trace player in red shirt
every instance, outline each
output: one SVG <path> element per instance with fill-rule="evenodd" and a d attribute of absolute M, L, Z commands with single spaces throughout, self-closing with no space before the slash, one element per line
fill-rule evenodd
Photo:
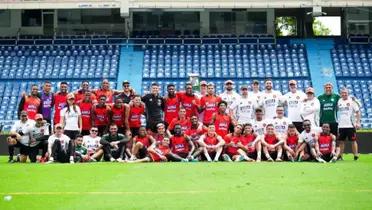
<path fill-rule="evenodd" d="M 35 116 L 38 112 L 40 108 L 41 104 L 41 99 L 39 98 L 38 87 L 37 85 L 32 85 L 31 88 L 31 94 L 29 95 L 23 95 L 18 108 L 18 116 L 20 119 L 20 114 L 22 111 L 26 111 L 27 113 L 28 119 L 35 120 Z"/>
<path fill-rule="evenodd" d="M 93 126 L 97 127 L 99 131 L 98 133 L 100 137 L 101 136 L 107 131 L 107 127 L 109 123 L 110 109 L 109 105 L 106 104 L 106 97 L 105 95 L 101 95 L 100 97 L 99 95 L 99 100 L 98 104 L 94 105 L 92 109 L 92 118 Z"/>
<path fill-rule="evenodd" d="M 186 83 L 185 90 L 186 88 L 185 92 L 181 92 L 177 93 L 177 97 L 179 98 L 180 104 L 182 107 L 186 109 L 186 116 L 191 116 L 196 115 L 198 114 L 199 98 L 194 94 L 191 83 Z"/>
<path fill-rule="evenodd" d="M 238 152 L 239 147 L 238 146 L 238 141 L 239 143 L 241 139 L 242 129 L 242 125 L 236 125 L 234 128 L 234 132 L 232 133 L 230 133 L 224 136 L 225 145 L 224 146 L 224 152 L 225 152 L 222 156 L 225 162 L 226 161 L 230 162 L 233 161 L 239 161 L 240 159 L 240 155 Z"/>
<path fill-rule="evenodd" d="M 158 144 L 154 147 L 152 147 L 148 148 L 149 157 L 149 161 L 158 162 L 167 162 L 168 160 L 167 156 L 171 153 L 170 143 L 170 139 L 168 138 L 164 138 L 160 144 Z"/>
<path fill-rule="evenodd" d="M 323 123 L 322 128 L 322 132 L 318 135 L 318 140 L 315 145 L 316 149 L 317 152 L 318 150 L 318 155 L 324 160 L 328 162 L 336 162 L 339 155 L 340 151 L 339 147 L 336 148 L 336 136 L 330 133 L 330 125 L 327 123 Z"/>
<path fill-rule="evenodd" d="M 163 123 L 159 123 L 155 126 L 157 127 L 157 132 L 152 134 L 152 135 L 154 138 L 156 142 L 156 146 L 157 145 L 161 144 L 164 139 L 165 138 L 169 138 L 172 136 L 167 133 L 169 132 L 166 132 L 165 125 Z"/>
<path fill-rule="evenodd" d="M 67 106 L 67 102 L 68 86 L 67 82 L 61 82 L 60 85 L 60 91 L 54 94 L 54 117 L 53 121 L 54 125 L 60 123 L 60 111 Z"/>
<path fill-rule="evenodd" d="M 74 94 L 75 94 L 75 102 L 77 103 L 85 98 L 85 93 L 87 92 L 91 92 L 90 97 L 90 98 L 93 103 L 97 103 L 97 100 L 95 94 L 90 90 L 89 83 L 88 81 L 83 81 L 81 84 L 81 89 L 77 90 Z"/>
<path fill-rule="evenodd" d="M 148 135 L 145 127 L 140 127 L 139 132 L 139 134 L 133 138 L 133 141 L 132 152 L 130 160 L 133 161 L 137 160 L 138 159 L 140 160 L 145 158 L 147 157 L 148 159 L 147 148 L 149 148 L 151 146 L 153 149 L 156 145 L 156 142 L 154 138 L 150 135 Z"/>
<path fill-rule="evenodd" d="M 272 162 L 273 160 L 272 156 L 276 156 L 276 157 L 275 161 L 280 162 L 283 160 L 281 159 L 282 153 L 282 145 L 284 141 L 274 132 L 274 128 L 273 124 L 268 124 L 266 127 L 266 132 L 262 140 L 263 150 L 267 160 Z"/>
<path fill-rule="evenodd" d="M 230 115 L 226 114 L 227 104 L 227 102 L 226 101 L 222 101 L 218 103 L 218 112 L 213 114 L 212 117 L 212 122 L 215 124 L 216 132 L 219 135 L 223 138 L 225 138 L 223 137 L 229 133 L 229 131 L 230 127 L 236 124 L 235 122 Z"/>
<path fill-rule="evenodd" d="M 122 99 L 121 98 L 117 98 L 116 97 L 115 102 L 110 111 L 110 123 L 113 123 L 117 125 L 118 127 L 118 133 L 126 134 L 128 136 L 130 132 L 129 127 L 128 116 L 129 118 L 129 105 L 123 103 Z"/>
<path fill-rule="evenodd" d="M 218 103 L 222 101 L 220 97 L 216 96 L 215 93 L 214 84 L 212 83 L 208 83 L 207 87 L 208 93 L 207 95 L 202 97 L 200 101 L 199 112 L 200 112 L 204 111 L 203 118 L 203 124 L 206 125 L 210 124 L 212 122 L 212 118 L 213 114 L 217 112 L 218 108 Z"/>
<path fill-rule="evenodd" d="M 203 147 L 200 147 L 198 141 L 200 138 L 200 136 L 207 132 L 207 129 L 205 129 L 202 123 L 198 121 L 198 117 L 196 116 L 191 116 L 190 120 L 191 124 L 191 125 L 189 129 L 185 131 L 185 134 L 189 136 L 194 144 L 195 148 L 194 154 L 193 155 L 194 159 L 198 158 L 203 151 Z"/>
<path fill-rule="evenodd" d="M 138 135 L 138 131 L 141 126 L 141 116 L 144 114 L 145 108 L 144 104 L 141 101 L 141 96 L 138 95 L 137 94 L 129 104 L 130 108 L 129 113 L 129 126 L 133 137 Z"/>
<path fill-rule="evenodd" d="M 88 135 L 90 134 L 90 130 L 92 126 L 92 111 L 93 103 L 91 99 L 91 94 L 93 94 L 89 91 L 85 91 L 84 96 L 85 97 L 81 100 L 77 101 L 77 105 L 79 106 L 81 112 L 82 124 L 82 135 Z"/>
<path fill-rule="evenodd" d="M 183 132 L 185 132 L 190 129 L 191 125 L 191 123 L 190 119 L 186 117 L 186 111 L 182 106 L 179 110 L 178 115 L 178 117 L 173 119 L 172 120 L 169 125 L 168 127 L 168 131 L 167 131 L 169 135 L 172 133 L 173 133 L 174 127 L 176 124 L 180 124 Z"/>
<path fill-rule="evenodd" d="M 239 146 L 238 152 L 242 157 L 241 159 L 248 161 L 252 161 L 256 160 L 256 162 L 261 162 L 261 147 L 262 149 L 260 136 L 256 135 L 254 132 L 252 124 L 249 123 L 245 125 L 243 129 L 243 133 L 240 139 L 240 142 L 238 142 L 238 148 Z"/>
<path fill-rule="evenodd" d="M 192 155 L 195 149 L 194 145 L 190 138 L 186 135 L 183 132 L 180 124 L 176 124 L 174 128 L 174 135 L 170 138 L 171 144 L 170 143 L 171 147 L 172 154 L 178 155 L 176 157 L 172 158 L 174 161 L 181 161 L 186 162 L 190 160 L 190 161 L 194 159 Z M 180 157 L 182 158 L 180 160 L 179 156 Z"/>
<path fill-rule="evenodd" d="M 110 84 L 108 80 L 106 79 L 105 78 L 102 82 L 101 86 L 102 87 L 94 91 L 94 94 L 98 97 L 102 96 L 100 95 L 105 95 L 106 97 L 106 103 L 110 105 L 113 103 L 113 96 L 115 93 L 115 91 L 110 88 Z"/>
<path fill-rule="evenodd" d="M 173 84 L 169 84 L 167 87 L 167 89 L 168 95 L 164 97 L 165 104 L 164 109 L 164 120 L 167 125 L 169 125 L 173 119 L 177 118 L 178 116 L 178 111 L 180 107 L 180 101 L 178 97 L 175 93 L 175 85 Z"/>
<path fill-rule="evenodd" d="M 299 138 L 297 130 L 295 126 L 296 125 L 290 124 L 289 126 L 288 124 L 288 129 L 287 134 L 284 140 L 283 149 L 285 150 L 287 158 L 291 161 L 294 162 L 294 160 L 297 160 L 300 155 L 302 157 L 306 155 L 303 150 L 301 151 L 299 150 L 300 144 L 298 144 L 298 140 Z M 309 157 L 305 158 L 306 159 Z"/>
<path fill-rule="evenodd" d="M 217 162 L 223 150 L 223 146 L 225 143 L 221 136 L 218 135 L 215 130 L 215 125 L 211 123 L 211 124 L 208 125 L 208 129 L 207 133 L 202 135 L 198 141 L 199 145 L 204 148 L 203 149 L 204 155 L 207 160 L 207 161 L 211 162 L 212 161 L 211 156 L 213 157 L 214 155 L 213 161 Z"/>

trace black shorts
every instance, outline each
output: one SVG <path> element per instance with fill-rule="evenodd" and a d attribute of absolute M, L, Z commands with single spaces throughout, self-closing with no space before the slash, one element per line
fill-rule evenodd
<path fill-rule="evenodd" d="M 138 158 L 141 159 L 148 157 L 148 152 L 146 147 L 142 147 L 144 148 L 139 149 L 138 154 Z"/>
<path fill-rule="evenodd" d="M 257 152 L 255 151 L 256 152 L 247 153 L 247 156 L 252 159 L 256 160 L 257 158 Z"/>
<path fill-rule="evenodd" d="M 338 135 L 338 130 L 339 132 L 338 127 L 338 123 L 336 122 L 332 123 L 326 123 L 330 125 L 330 132 L 336 136 Z M 320 123 L 320 127 L 321 126 L 325 123 Z"/>
<path fill-rule="evenodd" d="M 293 122 L 293 124 L 296 128 L 299 133 L 300 133 L 304 130 L 303 126 L 303 122 Z"/>
<path fill-rule="evenodd" d="M 333 156 L 330 155 L 332 154 L 322 154 L 321 158 L 324 160 L 328 162 L 331 160 L 332 160 Z"/>
<path fill-rule="evenodd" d="M 347 138 L 350 141 L 356 141 L 357 137 L 356 136 L 356 129 L 354 128 L 339 128 L 339 132 L 338 141 L 346 141 Z"/>
<path fill-rule="evenodd" d="M 21 143 L 19 147 L 20 149 L 20 154 L 23 155 L 27 156 L 31 154 L 32 150 L 32 148 L 28 146 L 22 144 Z"/>

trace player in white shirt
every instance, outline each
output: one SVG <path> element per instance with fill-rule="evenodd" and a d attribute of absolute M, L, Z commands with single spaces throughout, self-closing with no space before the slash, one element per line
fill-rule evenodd
<path fill-rule="evenodd" d="M 296 127 L 296 129 L 300 132 L 302 132 L 303 128 L 301 115 L 299 111 L 301 108 L 303 102 L 306 98 L 306 94 L 303 92 L 297 89 L 297 81 L 295 80 L 290 80 L 289 82 L 289 86 L 290 92 L 286 93 L 283 97 L 283 101 L 287 108 L 287 115 L 288 117 Z"/>
<path fill-rule="evenodd" d="M 288 118 L 284 116 L 284 107 L 280 105 L 276 107 L 276 116 L 271 122 L 274 126 L 275 133 L 280 137 L 283 138 L 285 137 L 288 131 L 288 125 L 292 124 L 292 121 L 288 119 Z"/>
<path fill-rule="evenodd" d="M 15 122 L 12 127 L 10 131 L 10 138 L 8 138 L 8 143 L 9 161 L 7 162 L 11 163 L 15 162 L 13 159 L 14 152 L 14 148 L 16 147 L 20 149 L 20 162 L 26 162 L 27 158 L 28 155 L 29 157 L 30 151 L 30 137 L 29 133 L 31 129 L 35 125 L 35 121 L 27 118 L 27 111 L 23 111 L 19 114 L 21 119 Z"/>
<path fill-rule="evenodd" d="M 47 141 L 50 134 L 49 128 L 50 124 L 45 121 L 42 114 L 36 114 L 35 117 L 36 122 L 33 127 L 31 127 L 29 132 L 30 136 L 30 152 L 29 157 L 31 162 L 36 162 L 38 153 L 39 155 L 39 153 L 40 148 L 42 150 L 42 154 L 40 160 L 40 162 L 44 162 L 48 147 L 48 141 Z"/>
<path fill-rule="evenodd" d="M 270 119 L 270 120 L 274 118 L 276 114 L 276 107 L 281 104 L 282 94 L 278 91 L 273 90 L 273 84 L 271 79 L 266 79 L 265 82 L 265 90 L 262 94 L 262 96 L 259 104 L 264 110 L 264 119 Z"/>
<path fill-rule="evenodd" d="M 63 134 L 63 129 L 62 125 L 58 123 L 58 124 L 55 125 L 55 130 L 54 128 L 55 133 L 48 138 L 48 151 L 49 161 L 46 163 L 52 163 L 55 161 L 62 163 L 66 163 L 69 162 L 73 164 L 74 162 L 74 152 L 75 154 L 73 140 L 70 139 L 67 135 Z"/>
<path fill-rule="evenodd" d="M 298 152 L 300 153 L 304 150 L 307 145 L 310 150 L 310 154 L 319 162 L 323 163 L 327 162 L 325 161 L 320 157 L 322 155 L 321 154 L 318 147 L 315 145 L 319 142 L 318 141 L 319 132 L 312 129 L 310 120 L 304 120 L 303 123 L 304 129 L 299 136 L 298 143 L 300 146 L 299 145 Z M 300 156 L 299 161 L 301 161 L 303 157 Z"/>
<path fill-rule="evenodd" d="M 264 135 L 266 126 L 270 123 L 270 120 L 267 120 L 263 119 L 263 110 L 261 108 L 257 108 L 255 111 L 255 118 L 251 123 L 254 131 L 257 135 L 262 137 Z"/>
<path fill-rule="evenodd" d="M 222 100 L 227 102 L 227 110 L 231 109 L 231 105 L 232 103 L 240 98 L 240 96 L 234 89 L 234 82 L 232 80 L 228 80 L 224 82 L 225 86 L 225 91 L 219 95 Z"/>
<path fill-rule="evenodd" d="M 101 145 L 100 143 L 101 137 L 97 136 L 98 132 L 98 128 L 96 127 L 92 127 L 90 130 L 90 135 L 87 135 L 83 136 L 83 145 L 87 148 L 88 152 L 87 152 L 91 157 L 91 159 L 94 159 L 98 161 L 102 158 L 103 154 L 103 150 Z"/>
<path fill-rule="evenodd" d="M 241 86 L 241 90 L 242 94 L 240 98 L 234 101 L 230 107 L 230 114 L 236 118 L 239 124 L 244 124 L 248 123 L 252 121 L 254 117 L 254 112 L 255 110 L 258 106 L 256 99 L 249 97 L 248 92 L 248 87 L 246 86 Z"/>
<path fill-rule="evenodd" d="M 259 82 L 258 80 L 254 80 L 251 87 L 252 87 L 252 90 L 249 95 L 254 98 L 256 99 L 257 103 L 259 103 L 262 97 L 262 92 L 260 90 L 259 86 Z"/>
<path fill-rule="evenodd" d="M 319 100 L 315 97 L 314 93 L 315 93 L 313 88 L 312 87 L 308 87 L 306 90 L 306 93 L 307 97 L 302 104 L 300 112 L 303 119 L 304 120 L 309 120 L 311 123 L 312 128 L 315 129 L 320 130 L 319 126 L 320 104 Z"/>
<path fill-rule="evenodd" d="M 354 155 L 354 160 L 357 160 L 359 157 L 358 151 L 358 147 L 356 135 L 356 130 L 361 128 L 361 124 L 360 117 L 361 116 L 358 103 L 349 96 L 348 89 L 342 88 L 340 92 L 341 96 L 337 104 L 337 112 L 339 133 L 338 142 L 340 149 L 340 157 L 343 154 L 345 145 L 344 146 L 344 141 L 347 139 L 352 142 L 352 151 Z"/>

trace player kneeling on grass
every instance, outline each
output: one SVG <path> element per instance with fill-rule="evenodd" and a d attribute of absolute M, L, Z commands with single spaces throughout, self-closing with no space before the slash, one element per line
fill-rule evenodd
<path fill-rule="evenodd" d="M 299 153 L 299 149 L 297 149 L 301 146 L 298 143 L 299 136 L 296 128 L 295 125 L 291 124 L 287 126 L 289 127 L 288 128 L 287 135 L 286 135 L 283 147 L 285 151 L 286 155 L 288 159 L 289 160 L 293 162 L 301 155 L 301 156 L 304 156 L 304 150 L 301 151 L 301 154 Z"/>
<path fill-rule="evenodd" d="M 315 149 L 320 152 L 320 157 L 324 160 L 330 162 L 336 162 L 337 159 L 339 155 L 340 150 L 338 146 L 336 149 L 336 139 L 335 135 L 331 134 L 330 131 L 330 126 L 327 122 L 322 125 L 322 131 L 319 135 L 317 144 L 315 145 L 319 148 Z"/>
<path fill-rule="evenodd" d="M 183 133 L 182 128 L 180 124 L 176 124 L 174 127 L 174 134 L 170 139 L 171 146 L 172 150 L 172 154 L 175 154 L 176 156 L 175 158 L 170 160 L 177 161 L 181 161 L 185 162 L 194 160 L 194 158 L 192 155 L 195 149 L 195 147 L 193 143 L 189 137 Z"/>
<path fill-rule="evenodd" d="M 212 161 L 211 156 L 215 156 L 214 157 L 213 161 L 217 162 L 218 161 L 223 149 L 224 141 L 221 136 L 218 135 L 215 130 L 215 125 L 213 124 L 209 124 L 207 133 L 202 135 L 198 141 L 199 145 L 204 148 L 203 149 L 203 153 L 206 159 L 210 162 Z"/>
<path fill-rule="evenodd" d="M 154 148 L 155 148 L 156 144 L 156 142 L 154 138 L 150 135 L 148 135 L 145 127 L 140 127 L 138 132 L 139 134 L 133 138 L 132 148 L 132 152 L 131 156 L 130 161 L 134 161 L 141 162 L 142 159 L 146 163 L 148 158 L 148 154 L 147 150 L 150 146 Z"/>
<path fill-rule="evenodd" d="M 122 134 L 118 133 L 118 128 L 116 124 L 111 124 L 109 127 L 109 133 L 103 135 L 100 141 L 100 143 L 102 146 L 104 154 L 104 159 L 105 161 L 116 162 L 124 162 L 124 154 L 126 149 L 126 145 L 129 141 L 128 137 Z"/>
<path fill-rule="evenodd" d="M 243 158 L 243 160 L 249 161 L 253 161 L 255 158 L 257 163 L 261 161 L 261 151 L 262 149 L 260 136 L 257 136 L 254 132 L 252 125 L 252 124 L 249 123 L 245 125 L 243 129 L 243 133 L 240 139 L 240 142 L 238 142 L 238 148 L 239 146 L 238 152 Z"/>
<path fill-rule="evenodd" d="M 50 155 L 49 160 L 47 163 L 52 163 L 56 161 L 62 163 L 74 163 L 74 145 L 73 140 L 70 139 L 67 135 L 63 134 L 63 129 L 62 125 L 58 123 L 58 124 L 55 125 L 55 134 L 51 135 L 48 139 L 48 155 L 46 156 Z"/>
<path fill-rule="evenodd" d="M 239 147 L 238 146 L 238 142 L 240 141 L 243 127 L 241 127 L 243 126 L 239 124 L 234 127 L 234 132 L 232 133 L 227 134 L 224 138 L 225 143 L 224 148 L 224 153 L 222 156 L 225 162 L 226 161 L 230 162 L 233 161 L 241 161 L 242 159 L 241 155 L 238 152 Z"/>
<path fill-rule="evenodd" d="M 273 161 L 273 156 L 277 156 L 276 157 L 275 161 L 279 161 L 278 162 L 282 161 L 281 156 L 282 158 L 282 147 L 283 141 L 280 136 L 275 133 L 273 124 L 268 124 L 266 127 L 266 132 L 262 140 L 263 149 L 265 156 L 266 157 L 268 161 Z"/>
<path fill-rule="evenodd" d="M 314 130 L 312 130 L 311 125 L 311 121 L 309 120 L 304 120 L 303 123 L 304 130 L 302 132 L 299 137 L 298 143 L 301 145 L 298 147 L 298 151 L 299 153 L 307 149 L 309 150 L 311 155 L 319 162 L 325 163 L 323 162 L 325 162 L 320 156 L 319 147 L 315 146 L 318 142 L 318 132 Z M 302 157 L 300 155 L 299 161 L 303 160 L 302 159 Z"/>

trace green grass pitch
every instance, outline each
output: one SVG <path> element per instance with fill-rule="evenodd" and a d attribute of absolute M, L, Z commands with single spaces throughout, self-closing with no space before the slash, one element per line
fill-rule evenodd
<path fill-rule="evenodd" d="M 267 209 L 358 209 L 372 209 L 372 155 L 362 155 L 359 161 L 353 161 L 351 155 L 346 155 L 344 161 L 340 161 L 334 164 L 306 163 L 245 163 L 161 163 L 127 164 L 117 163 L 67 164 L 8 164 L 5 157 L 0 157 L 0 209 L 38 209 L 173 209 Z"/>

